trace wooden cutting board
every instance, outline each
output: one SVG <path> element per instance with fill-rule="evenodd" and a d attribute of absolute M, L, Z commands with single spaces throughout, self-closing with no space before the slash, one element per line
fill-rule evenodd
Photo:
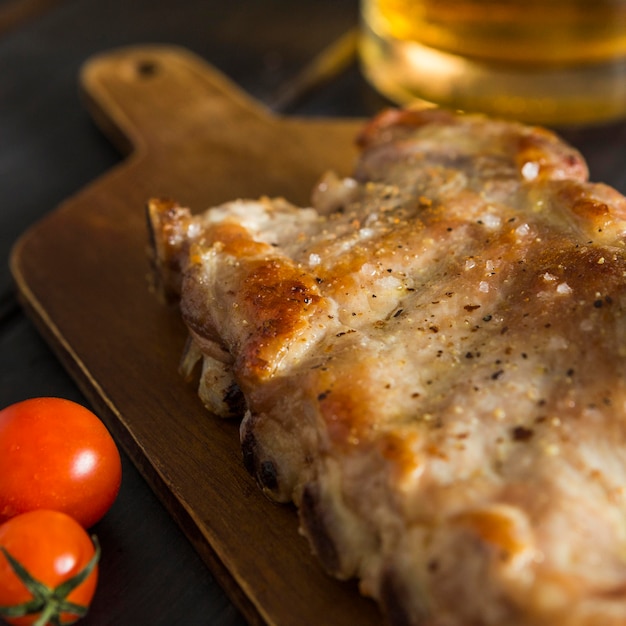
<path fill-rule="evenodd" d="M 348 174 L 355 156 L 354 141 L 360 122 L 276 117 L 245 95 L 203 61 L 182 49 L 166 47 L 133 47 L 107 53 L 86 63 L 80 78 L 88 109 L 103 130 L 129 156 L 124 162 L 55 209 L 20 238 L 13 251 L 10 265 L 24 306 L 73 377 L 249 621 L 280 626 L 376 625 L 381 619 L 372 602 L 359 597 L 354 584 L 334 581 L 323 573 L 299 532 L 294 507 L 273 504 L 262 495 L 242 465 L 237 424 L 210 417 L 197 399 L 195 388 L 181 380 L 176 369 L 186 335 L 176 310 L 163 306 L 149 290 L 145 204 L 150 196 L 172 197 L 196 210 L 236 198 L 280 195 L 305 206 L 314 183 L 327 168 Z"/>

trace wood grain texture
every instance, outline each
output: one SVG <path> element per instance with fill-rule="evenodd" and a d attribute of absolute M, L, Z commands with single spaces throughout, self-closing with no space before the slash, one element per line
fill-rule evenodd
<path fill-rule="evenodd" d="M 353 142 L 360 121 L 280 118 L 258 105 L 200 59 L 179 48 L 134 46 L 107 53 L 88 61 L 80 77 L 87 107 L 101 128 L 129 156 L 122 164 L 72 197 L 26 232 L 12 249 L 11 268 L 22 302 L 35 323 L 209 566 L 250 622 L 280 625 L 376 624 L 381 620 L 372 602 L 359 597 L 353 584 L 332 581 L 321 570 L 298 532 L 295 510 L 266 501 L 242 466 L 237 424 L 214 419 L 201 407 L 194 388 L 180 379 L 177 369 L 186 334 L 177 312 L 160 304 L 148 288 L 147 233 L 144 214 L 145 200 L 154 195 L 172 197 L 198 210 L 232 198 L 280 194 L 297 203 L 306 204 L 313 184 L 327 168 L 347 174 L 355 156 Z"/>

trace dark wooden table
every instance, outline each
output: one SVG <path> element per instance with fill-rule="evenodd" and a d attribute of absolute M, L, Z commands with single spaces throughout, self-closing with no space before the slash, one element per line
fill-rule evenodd
<path fill-rule="evenodd" d="M 94 126 L 78 95 L 77 78 L 81 65 L 94 54 L 128 44 L 161 43 L 182 45 L 216 66 L 254 97 L 282 112 L 321 116 L 368 116 L 386 104 L 363 80 L 354 57 L 351 33 L 357 24 L 357 0 L 236 0 L 225 1 L 205 0 L 0 0 L 0 375 L 0 407 L 31 396 L 56 395 L 89 404 L 21 310 L 16 299 L 7 262 L 11 246 L 22 231 L 82 187 L 115 165 L 122 158 Z M 129 460 L 124 456 L 124 478 L 119 498 L 107 516 L 94 528 L 103 547 L 100 584 L 85 625 L 233 625 L 246 623 Z M 626 124 L 613 124 L 596 128 L 559 130 L 588 157 L 593 180 L 604 180 L 626 193 Z"/>

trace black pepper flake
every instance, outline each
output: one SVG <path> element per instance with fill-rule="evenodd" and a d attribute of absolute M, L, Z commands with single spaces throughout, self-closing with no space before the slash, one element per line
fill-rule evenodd
<path fill-rule="evenodd" d="M 346 331 L 341 331 L 335 335 L 337 336 L 335 337 L 341 337 L 347 334 L 351 334 L 357 332 L 355 329 L 350 329 Z"/>
<path fill-rule="evenodd" d="M 491 379 L 493 380 L 497 380 L 498 379 L 504 374 L 504 369 L 503 371 L 502 369 L 495 372 L 491 375 Z"/>
<path fill-rule="evenodd" d="M 471 352 L 467 352 L 465 355 L 465 358 L 470 359 L 474 358 L 474 356 Z"/>
<path fill-rule="evenodd" d="M 512 429 L 511 437 L 512 436 L 513 441 L 524 442 L 529 440 L 533 437 L 534 433 L 532 429 L 527 428 L 523 426 L 517 426 Z"/>
<path fill-rule="evenodd" d="M 465 305 L 464 308 L 466 311 L 471 312 L 479 308 L 480 308 L 481 305 Z"/>
<path fill-rule="evenodd" d="M 317 399 L 318 401 L 322 401 L 326 399 L 330 393 L 329 389 L 328 391 L 325 391 L 319 394 L 318 393 Z"/>
<path fill-rule="evenodd" d="M 429 328 L 430 331 L 434 333 L 438 333 L 439 332 L 439 328 L 435 325 L 431 325 Z"/>
<path fill-rule="evenodd" d="M 324 282 L 322 278 L 318 277 L 316 277 L 315 280 L 317 283 L 318 284 L 322 284 Z"/>
<path fill-rule="evenodd" d="M 594 301 L 593 306 L 596 308 L 602 308 L 603 304 L 603 301 L 599 299 Z"/>
<path fill-rule="evenodd" d="M 492 315 L 488 314 L 490 315 L 486 315 L 481 319 L 485 322 L 488 322 L 492 320 Z"/>
<path fill-rule="evenodd" d="M 567 369 L 566 376 L 571 378 L 574 375 L 575 371 L 573 368 Z"/>
<path fill-rule="evenodd" d="M 403 313 L 403 309 L 398 309 L 393 315 L 394 318 L 398 317 Z"/>

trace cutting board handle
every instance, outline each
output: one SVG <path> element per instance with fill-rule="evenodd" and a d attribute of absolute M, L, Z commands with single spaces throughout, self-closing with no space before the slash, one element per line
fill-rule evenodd
<path fill-rule="evenodd" d="M 204 411 L 193 387 L 182 380 L 177 368 L 187 333 L 176 309 L 160 305 L 149 287 L 148 233 L 144 206 L 150 197 L 170 197 L 197 211 L 238 197 L 283 196 L 303 206 L 324 170 L 349 171 L 355 154 L 354 138 L 362 123 L 357 120 L 317 119 L 274 115 L 246 95 L 203 60 L 180 48 L 141 46 L 104 53 L 85 62 L 79 82 L 91 115 L 111 139 L 130 156 L 76 193 L 34 225 L 16 242 L 11 257 L 11 269 L 23 303 L 67 368 L 108 423 L 126 451 L 252 623 L 374 626 L 380 619 L 372 603 L 357 596 L 354 587 L 337 584 L 316 565 L 307 544 L 297 533 L 297 517 L 291 507 L 278 507 L 266 499 L 242 466 L 237 424 L 213 419 Z"/>
<path fill-rule="evenodd" d="M 81 67 L 80 80 L 81 94 L 93 119 L 114 144 L 125 154 L 138 151 L 162 152 L 163 147 L 171 143 L 181 146 L 187 136 L 191 144 L 197 141 L 197 126 L 211 127 L 213 137 L 232 124 L 272 124 L 272 114 L 199 57 L 185 49 L 174 46 L 143 45 L 122 48 L 106 52 L 91 58 Z"/>

